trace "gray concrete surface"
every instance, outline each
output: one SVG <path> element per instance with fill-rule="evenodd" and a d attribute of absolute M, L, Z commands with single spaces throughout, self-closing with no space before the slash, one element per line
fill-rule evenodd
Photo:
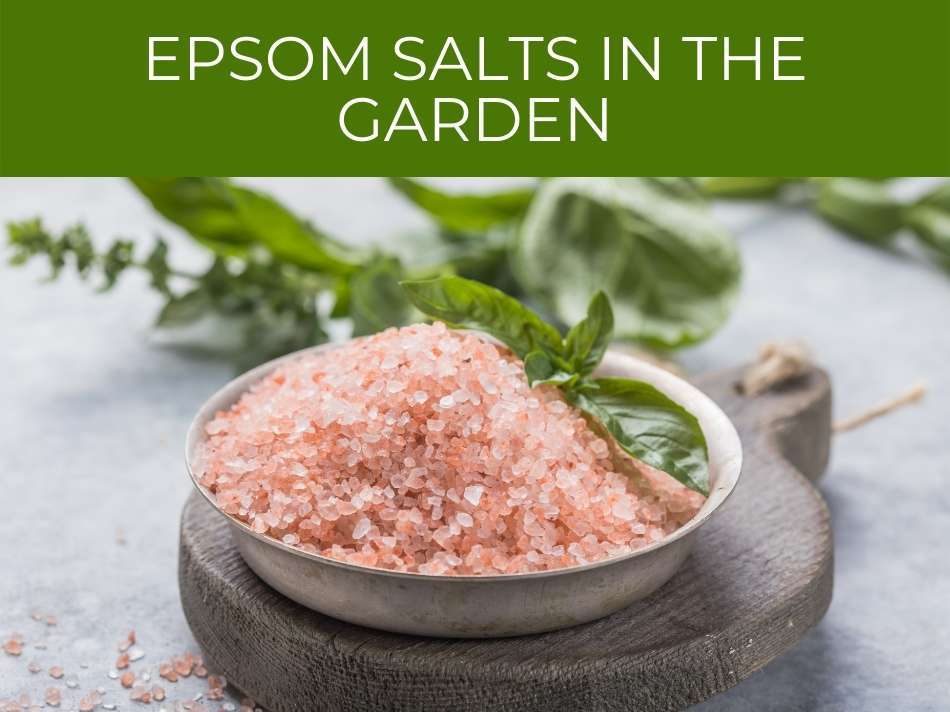
<path fill-rule="evenodd" d="M 838 711 L 947 710 L 950 706 L 950 449 L 950 277 L 916 259 L 883 254 L 845 239 L 797 209 L 735 204 L 716 207 L 721 219 L 738 233 L 746 269 L 741 300 L 728 325 L 709 342 L 684 354 L 687 367 L 696 371 L 732 365 L 747 358 L 767 339 L 797 337 L 809 342 L 834 379 L 837 416 L 849 415 L 923 380 L 929 388 L 925 401 L 835 439 L 832 465 L 821 487 L 832 509 L 836 549 L 835 599 L 826 618 L 797 648 L 729 692 L 697 708 L 707 711 L 817 710 Z M 18 270 L 2 265 L 0 279 L 0 639 L 19 631 L 28 641 L 20 658 L 0 654 L 0 700 L 26 693 L 36 702 L 51 683 L 64 690 L 63 709 L 75 709 L 81 692 L 103 685 L 120 710 L 137 706 L 107 673 L 115 659 L 117 642 L 133 627 L 146 656 L 134 666 L 156 675 L 158 662 L 195 647 L 179 607 L 176 580 L 177 517 L 189 489 L 181 464 L 183 433 L 195 408 L 232 374 L 228 363 L 187 357 L 152 344 L 148 327 L 159 303 L 139 276 L 125 280 L 112 295 L 98 295 L 72 277 L 44 285 L 41 265 Z M 82 218 L 100 241 L 119 234 L 147 241 L 155 231 L 177 237 L 124 182 L 115 180 L 0 180 L 0 220 L 42 215 L 55 228 Z M 353 240 L 368 241 L 422 220 L 378 180 L 255 179 L 250 183 L 266 188 L 324 227 Z M 166 687 L 170 699 L 188 699 L 207 688 L 203 681 L 192 678 Z M 173 256 L 184 265 L 201 257 L 185 240 L 173 240 Z M 81 683 L 73 690 L 45 674 L 50 665 L 61 665 Z M 29 618 L 33 610 L 58 616 L 53 627 Z M 45 672 L 29 674 L 26 663 L 36 659 Z"/>

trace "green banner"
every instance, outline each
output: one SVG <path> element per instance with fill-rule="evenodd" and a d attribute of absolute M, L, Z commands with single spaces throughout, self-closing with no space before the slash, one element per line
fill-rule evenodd
<path fill-rule="evenodd" d="M 873 175 L 946 174 L 950 169 L 950 3 L 909 0 L 894 4 L 800 0 L 794 3 L 748 2 L 481 2 L 356 3 L 90 0 L 83 2 L 0 1 L 0 173 L 7 175 L 666 175 Z"/>

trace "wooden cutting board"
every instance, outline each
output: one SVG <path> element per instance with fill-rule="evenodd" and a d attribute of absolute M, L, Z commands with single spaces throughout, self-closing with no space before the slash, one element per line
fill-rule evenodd
<path fill-rule="evenodd" d="M 735 388 L 740 369 L 701 377 L 696 383 L 722 406 L 737 426 L 744 445 L 744 469 L 738 487 L 719 512 L 699 532 L 695 550 L 677 575 L 653 595 L 605 619 L 553 633 L 497 640 L 447 640 L 398 635 L 350 625 L 305 609 L 269 588 L 247 568 L 231 540 L 227 523 L 194 493 L 187 503 L 182 516 L 179 573 L 183 610 L 210 667 L 273 712 L 403 710 L 541 711 L 678 710 L 732 687 L 794 645 L 821 618 L 830 603 L 832 588 L 832 544 L 827 507 L 811 483 L 823 472 L 829 455 L 831 398 L 828 378 L 820 369 L 756 398 L 741 397 Z"/>

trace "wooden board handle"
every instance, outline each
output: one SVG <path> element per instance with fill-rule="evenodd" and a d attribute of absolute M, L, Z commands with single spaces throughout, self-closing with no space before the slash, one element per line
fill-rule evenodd
<path fill-rule="evenodd" d="M 741 380 L 745 367 L 701 375 L 694 383 L 729 413 L 740 432 L 747 434 L 753 433 L 766 439 L 777 452 L 810 481 L 815 482 L 824 474 L 830 457 L 832 410 L 832 394 L 830 380 L 826 371 L 817 367 L 805 374 L 775 386 L 769 390 L 756 396 L 745 396 L 740 393 L 737 385 Z M 750 443 L 744 443 L 744 448 L 748 451 Z"/>

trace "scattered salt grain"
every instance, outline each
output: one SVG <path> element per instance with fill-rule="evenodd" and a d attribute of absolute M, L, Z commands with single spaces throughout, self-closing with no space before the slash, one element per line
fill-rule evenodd
<path fill-rule="evenodd" d="M 79 712 L 92 712 L 102 701 L 101 696 L 98 692 L 94 691 L 82 697 L 79 702 L 78 706 Z"/>
<path fill-rule="evenodd" d="M 159 664 L 159 676 L 171 682 L 177 682 L 178 678 L 178 674 L 174 668 L 172 663 L 164 662 Z"/>
<path fill-rule="evenodd" d="M 145 686 L 137 685 L 131 689 L 129 696 L 131 700 L 148 704 L 151 700 L 151 692 Z"/>
<path fill-rule="evenodd" d="M 186 653 L 181 656 L 174 658 L 172 662 L 175 671 L 179 676 L 186 677 L 190 676 L 192 673 L 196 664 L 194 657 L 191 653 Z"/>
<path fill-rule="evenodd" d="M 609 445 L 565 401 L 556 387 L 529 388 L 520 362 L 506 350 L 473 333 L 453 331 L 438 323 L 388 330 L 335 348 L 294 358 L 255 385 L 234 406 L 215 415 L 192 464 L 202 484 L 214 493 L 218 507 L 259 532 L 310 552 L 361 565 L 432 574 L 491 574 L 546 570 L 595 561 L 635 550 L 670 534 L 694 516 L 704 499 L 668 476 L 635 460 L 628 463 L 640 476 L 617 471 Z M 166 680 L 192 674 L 194 660 L 178 658 L 158 669 Z"/>

